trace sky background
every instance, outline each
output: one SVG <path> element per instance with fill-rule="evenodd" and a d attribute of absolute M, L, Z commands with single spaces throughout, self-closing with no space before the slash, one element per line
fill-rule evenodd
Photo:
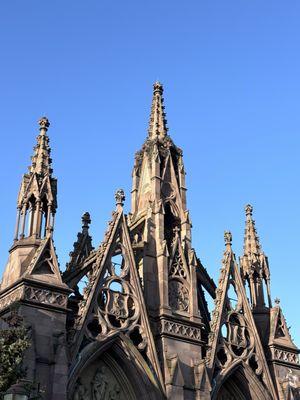
<path fill-rule="evenodd" d="M 293 337 L 300 347 L 299 291 L 300 195 L 299 175 L 300 119 L 299 104 L 300 82 L 300 1 L 267 0 L 165 1 L 67 1 L 16 0 L 0 4 L 0 180 L 1 184 L 0 273 L 4 267 L 12 243 L 16 212 L 16 200 L 21 178 L 29 163 L 38 130 L 37 120 L 45 114 L 49 119 L 54 172 L 58 180 L 58 208 L 54 238 L 62 270 L 81 226 L 81 215 L 88 210 L 92 217 L 91 230 L 96 247 L 101 240 L 114 207 L 114 191 L 121 186 L 128 193 L 125 208 L 129 211 L 132 167 L 135 151 L 139 150 L 147 134 L 153 82 L 158 79 L 164 84 L 166 109 L 170 136 L 183 150 L 187 174 L 188 204 L 193 224 L 193 245 L 210 274 L 217 280 L 224 246 L 223 231 L 230 229 L 233 235 L 233 247 L 237 256 L 241 255 L 245 222 L 244 205 L 249 202 L 254 206 L 254 217 L 263 248 L 270 261 L 272 298 L 279 297 Z"/>

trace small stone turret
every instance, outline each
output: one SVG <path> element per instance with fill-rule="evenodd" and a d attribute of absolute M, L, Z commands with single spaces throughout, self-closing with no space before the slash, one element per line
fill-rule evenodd
<path fill-rule="evenodd" d="M 57 206 L 57 185 L 56 180 L 52 175 L 49 141 L 47 130 L 50 125 L 48 119 L 44 117 L 39 120 L 40 132 L 38 136 L 29 172 L 23 176 L 17 204 L 18 213 L 14 243 L 10 250 L 9 259 L 4 272 L 0 292 L 0 316 L 8 314 L 11 307 L 17 305 L 19 315 L 23 318 L 29 330 L 31 345 L 26 354 L 24 362 L 28 380 L 38 382 L 45 399 L 66 400 L 68 365 L 66 350 L 66 316 L 68 295 L 72 292 L 62 281 L 61 275 L 53 241 L 54 217 Z"/>

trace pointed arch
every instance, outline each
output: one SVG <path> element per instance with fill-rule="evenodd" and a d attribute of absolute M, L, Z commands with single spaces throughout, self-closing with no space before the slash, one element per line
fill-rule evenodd
<path fill-rule="evenodd" d="M 83 299 L 79 304 L 79 311 L 74 326 L 71 331 L 72 343 L 73 362 L 80 357 L 89 342 L 97 341 L 101 342 L 106 341 L 107 337 L 114 336 L 115 332 L 124 333 L 128 338 L 132 346 L 136 346 L 155 373 L 158 381 L 162 382 L 162 375 L 146 309 L 140 280 L 136 266 L 128 229 L 127 220 L 119 203 L 111 221 L 103 242 L 98 250 L 96 259 L 89 274 L 89 282 L 84 291 Z M 116 265 L 114 261 L 116 255 L 119 259 Z"/>
<path fill-rule="evenodd" d="M 153 373 L 140 353 L 132 344 L 130 340 L 123 333 L 119 332 L 101 342 L 93 342 L 86 346 L 82 352 L 80 358 L 71 370 L 68 385 L 69 400 L 73 400 L 80 384 L 82 392 L 89 398 L 94 398 L 87 396 L 92 395 L 92 390 L 100 390 L 95 388 L 95 375 L 105 373 L 107 380 L 107 384 L 105 388 L 101 387 L 101 390 L 116 390 L 120 399 L 133 400 L 143 399 L 152 400 L 164 399 L 164 393 Z"/>
<path fill-rule="evenodd" d="M 212 400 L 224 400 L 232 398 L 243 400 L 272 400 L 271 396 L 265 387 L 252 370 L 247 364 L 239 360 L 220 374 L 215 383 L 211 396 Z"/>
<path fill-rule="evenodd" d="M 230 232 L 225 232 L 224 236 L 226 247 L 224 254 L 219 282 L 219 286 L 216 291 L 215 308 L 211 325 L 211 331 L 209 335 L 209 346 L 206 359 L 212 381 L 216 382 L 220 379 L 239 362 L 248 366 L 243 368 L 247 371 L 249 366 L 257 380 L 263 384 L 265 391 L 269 393 L 270 398 L 276 398 L 276 393 L 264 352 L 261 340 L 256 327 L 240 273 L 231 245 L 232 236 Z M 236 304 L 232 304 L 232 301 L 229 296 L 231 284 L 237 296 Z"/>

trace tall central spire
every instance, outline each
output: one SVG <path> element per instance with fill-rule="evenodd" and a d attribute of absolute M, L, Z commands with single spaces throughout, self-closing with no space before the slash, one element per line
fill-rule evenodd
<path fill-rule="evenodd" d="M 155 82 L 153 86 L 153 95 L 148 133 L 150 139 L 154 139 L 158 137 L 162 138 L 167 135 L 168 128 L 167 127 L 167 120 L 165 119 L 166 115 L 164 111 L 164 107 L 163 102 L 164 104 L 163 93 L 163 85 L 159 82 Z"/>

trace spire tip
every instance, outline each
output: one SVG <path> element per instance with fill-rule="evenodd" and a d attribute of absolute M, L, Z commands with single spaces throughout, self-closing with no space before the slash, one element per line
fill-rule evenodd
<path fill-rule="evenodd" d="M 83 228 L 88 228 L 90 223 L 91 223 L 91 220 L 89 212 L 85 212 L 82 216 L 82 224 Z"/>
<path fill-rule="evenodd" d="M 38 122 L 40 127 L 40 131 L 41 129 L 45 129 L 47 130 L 50 125 L 50 123 L 47 117 L 42 117 Z"/>
<path fill-rule="evenodd" d="M 280 304 L 280 300 L 277 296 L 275 299 L 275 303 L 277 307 L 278 305 L 278 308 Z"/>
<path fill-rule="evenodd" d="M 230 231 L 225 231 L 224 234 L 224 238 L 225 244 L 227 247 L 231 247 L 232 241 L 232 235 Z"/>
<path fill-rule="evenodd" d="M 163 87 L 162 83 L 161 83 L 158 81 L 157 81 L 153 84 L 154 94 L 157 93 L 158 93 L 162 94 L 163 92 Z"/>
<path fill-rule="evenodd" d="M 124 204 L 125 198 L 125 194 L 123 189 L 118 189 L 115 193 L 115 197 L 117 207 L 118 205 L 123 206 Z"/>
<path fill-rule="evenodd" d="M 253 208 L 253 206 L 249 204 L 248 203 L 245 207 L 246 216 L 252 216 Z"/>

